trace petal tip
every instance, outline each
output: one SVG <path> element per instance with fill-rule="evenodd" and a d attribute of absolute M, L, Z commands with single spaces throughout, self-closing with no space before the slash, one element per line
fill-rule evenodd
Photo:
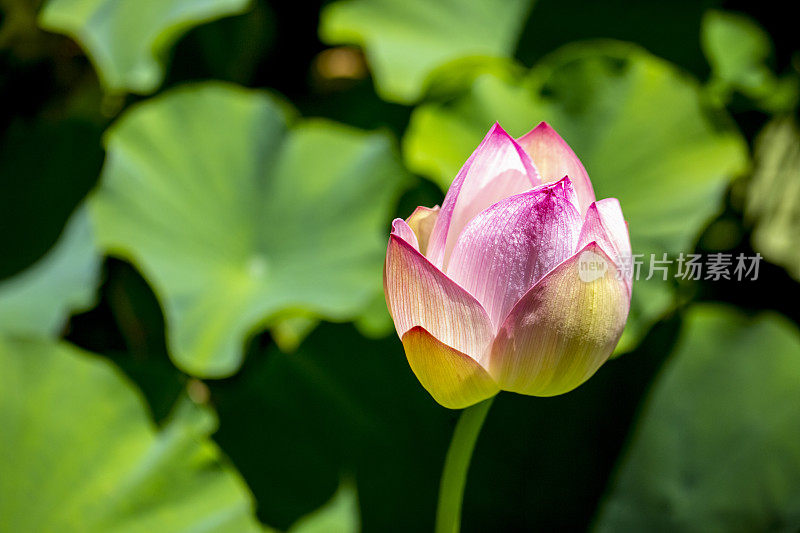
<path fill-rule="evenodd" d="M 393 221 L 392 225 L 392 229 L 389 236 L 389 243 L 387 253 L 391 250 L 393 246 L 403 246 L 411 248 L 415 251 L 419 252 L 419 244 L 416 236 L 413 231 L 403 219 L 398 218 Z"/>
<path fill-rule="evenodd" d="M 498 138 L 505 139 L 514 140 L 500 124 L 497 120 L 492 126 L 486 135 L 484 141 L 488 139 Z"/>
<path fill-rule="evenodd" d="M 596 240 L 592 240 L 584 246 L 578 250 L 577 255 L 581 254 L 585 252 L 590 252 L 595 253 L 602 256 L 604 260 L 608 261 L 612 265 L 616 266 L 616 262 L 612 260 L 609 255 Z"/>
<path fill-rule="evenodd" d="M 544 193 L 550 196 L 563 198 L 570 202 L 578 211 L 579 202 L 573 180 L 568 176 L 566 175 L 557 181 L 549 182 L 541 185 L 532 190 L 531 192 L 540 193 Z"/>
<path fill-rule="evenodd" d="M 546 136 L 553 136 L 560 140 L 564 141 L 551 125 L 545 121 L 540 121 L 537 125 L 522 136 L 516 140 L 523 146 L 529 141 Z"/>
<path fill-rule="evenodd" d="M 398 217 L 393 220 L 391 224 L 392 229 L 391 230 L 391 235 L 393 235 L 397 236 L 402 229 L 402 224 L 406 223 L 403 219 Z"/>
<path fill-rule="evenodd" d="M 612 204 L 616 207 L 621 211 L 621 205 L 618 199 L 614 197 L 606 197 L 608 198 L 601 199 L 594 202 L 592 203 L 595 204 Z"/>
<path fill-rule="evenodd" d="M 575 188 L 572 179 L 568 175 L 564 175 L 562 178 L 556 181 L 545 184 L 544 187 L 549 187 L 555 190 L 564 190 L 570 188 Z"/>

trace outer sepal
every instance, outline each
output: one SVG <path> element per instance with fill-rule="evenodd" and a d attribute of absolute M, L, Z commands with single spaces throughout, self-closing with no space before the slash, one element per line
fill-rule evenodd
<path fill-rule="evenodd" d="M 630 297 L 623 280 L 619 279 L 618 269 L 596 242 L 591 242 L 573 256 L 556 267 L 528 291 L 513 308 L 498 332 L 492 346 L 489 365 L 490 374 L 503 390 L 537 396 L 553 396 L 568 392 L 586 381 L 609 357 L 621 336 L 630 306 Z"/>
<path fill-rule="evenodd" d="M 403 335 L 402 341 L 410 367 L 422 385 L 439 404 L 451 409 L 462 409 L 496 395 L 499 389 L 486 370 L 471 357 L 442 343 L 420 326 L 416 326 Z"/>

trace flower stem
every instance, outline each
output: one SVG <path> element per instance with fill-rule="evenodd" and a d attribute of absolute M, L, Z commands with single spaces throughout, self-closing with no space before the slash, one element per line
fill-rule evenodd
<path fill-rule="evenodd" d="M 475 445 L 483 424 L 494 398 L 490 398 L 463 410 L 455 429 L 446 457 L 440 485 L 435 533 L 458 533 L 460 529 L 461 511 L 468 470 Z"/>

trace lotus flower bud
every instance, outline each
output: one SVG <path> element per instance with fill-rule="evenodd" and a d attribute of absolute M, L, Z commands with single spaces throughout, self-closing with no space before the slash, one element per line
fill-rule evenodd
<path fill-rule="evenodd" d="M 384 270 L 384 286 L 387 303 L 410 366 L 424 388 L 444 407 L 463 408 L 489 398 L 501 390 L 536 396 L 551 396 L 566 393 L 586 381 L 607 360 L 620 338 L 630 307 L 632 277 L 624 265 L 631 253 L 628 233 L 618 200 L 612 198 L 595 201 L 592 185 L 583 165 L 565 141 L 544 122 L 516 141 L 496 124 L 463 166 L 447 192 L 441 207 L 418 207 L 408 219 L 393 221 Z"/>

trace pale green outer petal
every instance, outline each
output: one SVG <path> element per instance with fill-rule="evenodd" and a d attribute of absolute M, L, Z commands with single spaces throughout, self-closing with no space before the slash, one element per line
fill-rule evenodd
<path fill-rule="evenodd" d="M 469 356 L 442 343 L 420 326 L 416 326 L 404 334 L 402 339 L 409 365 L 420 382 L 436 401 L 445 407 L 452 409 L 459 409 L 467 407 L 495 395 L 500 390 L 486 370 L 477 362 Z"/>
<path fill-rule="evenodd" d="M 628 314 L 630 296 L 613 263 L 596 243 L 590 243 L 574 256 L 559 265 L 543 278 L 521 298 L 502 325 L 492 346 L 489 368 L 491 374 L 503 390 L 537 396 L 552 396 L 566 393 L 586 381 L 610 356 L 620 337 Z M 602 272 L 597 278 L 593 272 Z"/>

